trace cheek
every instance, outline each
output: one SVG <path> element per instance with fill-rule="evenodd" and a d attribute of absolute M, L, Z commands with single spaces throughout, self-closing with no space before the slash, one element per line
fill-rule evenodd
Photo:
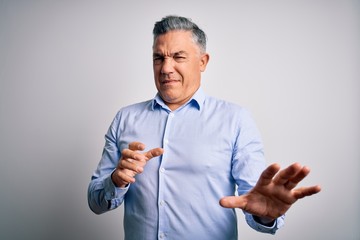
<path fill-rule="evenodd" d="M 188 85 L 196 85 L 198 81 L 199 78 L 200 80 L 201 73 L 199 68 L 195 66 L 192 66 L 192 67 L 184 69 L 184 70 L 180 72 L 183 78 Z"/>
<path fill-rule="evenodd" d="M 153 65 L 153 72 L 155 77 L 157 74 L 160 70 L 161 69 L 157 66 Z"/>
<path fill-rule="evenodd" d="M 156 82 L 159 80 L 160 76 L 160 68 L 156 67 L 153 67 L 153 71 L 154 79 Z"/>
<path fill-rule="evenodd" d="M 178 66 L 173 70 L 175 70 L 177 74 L 181 77 L 183 81 L 188 81 L 189 77 L 191 80 L 192 70 L 185 66 Z"/>

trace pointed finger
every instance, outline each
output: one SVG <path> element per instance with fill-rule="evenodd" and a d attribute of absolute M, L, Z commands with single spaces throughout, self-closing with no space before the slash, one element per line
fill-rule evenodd
<path fill-rule="evenodd" d="M 155 148 L 150 150 L 144 154 L 146 156 L 147 160 L 151 160 L 149 159 L 162 155 L 164 151 L 162 148 Z"/>

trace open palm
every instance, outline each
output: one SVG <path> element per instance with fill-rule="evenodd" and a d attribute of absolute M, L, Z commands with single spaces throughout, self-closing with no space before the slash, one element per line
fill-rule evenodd
<path fill-rule="evenodd" d="M 220 205 L 227 208 L 239 208 L 253 215 L 267 219 L 275 219 L 285 213 L 298 199 L 318 193 L 321 189 L 320 186 L 316 186 L 295 188 L 299 182 L 303 180 L 309 173 L 310 169 L 297 163 L 295 163 L 282 170 L 278 164 L 273 164 L 263 171 L 255 187 L 246 194 L 239 196 L 233 196 L 225 197 L 220 200 Z"/>

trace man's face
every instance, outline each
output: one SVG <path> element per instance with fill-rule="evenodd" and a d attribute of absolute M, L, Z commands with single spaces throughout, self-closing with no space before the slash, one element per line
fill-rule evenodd
<path fill-rule="evenodd" d="M 191 32 L 187 31 L 171 31 L 157 37 L 154 42 L 153 51 L 153 67 L 155 83 L 158 91 L 160 95 L 170 109 L 175 110 L 190 99 L 200 86 L 201 74 L 205 69 L 209 58 L 208 54 L 202 54 L 197 44 L 193 41 Z"/>

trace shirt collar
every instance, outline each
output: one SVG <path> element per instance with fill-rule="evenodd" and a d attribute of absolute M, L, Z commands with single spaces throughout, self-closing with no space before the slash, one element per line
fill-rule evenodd
<path fill-rule="evenodd" d="M 181 108 L 186 105 L 189 104 L 190 104 L 195 107 L 200 111 L 202 106 L 203 106 L 205 99 L 205 94 L 202 88 L 200 87 L 194 94 L 190 100 L 181 107 Z M 170 110 L 160 96 L 160 95 L 158 92 L 154 98 L 153 97 L 152 104 L 152 109 L 153 111 L 156 107 L 157 106 Z"/>

